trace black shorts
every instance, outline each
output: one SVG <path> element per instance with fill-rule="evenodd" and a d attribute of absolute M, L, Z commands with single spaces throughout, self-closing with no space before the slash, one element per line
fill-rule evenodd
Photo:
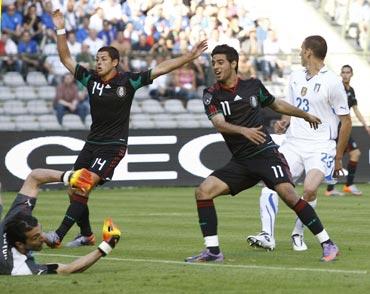
<path fill-rule="evenodd" d="M 358 149 L 358 146 L 354 139 L 351 136 L 348 141 L 348 142 L 345 152 L 351 152 L 353 150 Z"/>
<path fill-rule="evenodd" d="M 229 187 L 231 195 L 235 195 L 242 191 L 255 185 L 262 180 L 271 190 L 278 184 L 287 182 L 293 184 L 293 182 L 289 168 L 285 158 L 276 148 L 270 148 L 251 158 L 243 159 L 237 159 L 233 157 L 224 167 L 213 172 L 211 175 L 216 177 L 227 184 Z"/>
<path fill-rule="evenodd" d="M 85 144 L 78 157 L 74 165 L 74 170 L 85 168 L 98 175 L 102 179 L 98 184 L 103 184 L 107 181 L 111 180 L 114 170 L 119 163 L 125 155 L 127 147 L 123 145 L 101 145 L 86 143 Z"/>

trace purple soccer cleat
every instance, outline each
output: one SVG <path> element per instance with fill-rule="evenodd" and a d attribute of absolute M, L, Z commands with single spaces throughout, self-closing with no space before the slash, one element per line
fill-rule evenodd
<path fill-rule="evenodd" d="M 210 262 L 223 262 L 224 258 L 224 257 L 221 251 L 219 254 L 212 254 L 209 249 L 205 249 L 198 255 L 190 257 L 185 258 L 185 262 L 191 263 Z"/>
<path fill-rule="evenodd" d="M 339 254 L 339 248 L 333 243 L 324 243 L 323 246 L 323 255 L 321 259 L 321 261 L 326 262 L 334 261 Z"/>

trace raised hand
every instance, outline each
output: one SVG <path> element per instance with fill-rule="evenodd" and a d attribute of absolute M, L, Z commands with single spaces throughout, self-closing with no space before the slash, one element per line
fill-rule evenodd
<path fill-rule="evenodd" d="M 59 8 L 58 10 L 55 10 L 52 15 L 53 22 L 56 28 L 59 29 L 63 29 L 65 25 L 64 26 L 65 21 L 64 20 L 64 15 L 60 12 Z"/>
<path fill-rule="evenodd" d="M 111 218 L 106 218 L 104 221 L 102 233 L 103 233 L 103 241 L 98 247 L 104 256 L 108 254 L 109 254 L 119 241 L 121 236 L 121 232 L 118 227 L 114 224 Z"/>
<path fill-rule="evenodd" d="M 208 47 L 207 40 L 203 40 L 195 44 L 190 53 L 194 59 L 198 57 L 205 51 L 206 51 Z"/>

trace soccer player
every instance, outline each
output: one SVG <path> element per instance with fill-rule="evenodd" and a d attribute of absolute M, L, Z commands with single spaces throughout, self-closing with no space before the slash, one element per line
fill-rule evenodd
<path fill-rule="evenodd" d="M 204 90 L 203 99 L 206 113 L 215 127 L 224 137 L 226 143 L 232 154 L 232 159 L 223 167 L 215 171 L 202 182 L 195 192 L 200 227 L 204 238 L 206 249 L 199 254 L 185 259 L 188 262 L 218 262 L 223 261 L 224 257 L 220 249 L 217 231 L 217 220 L 216 211 L 213 199 L 218 196 L 228 194 L 235 195 L 240 192 L 255 185 L 261 180 L 271 189 L 277 191 L 282 200 L 289 206 L 308 227 L 323 247 L 322 261 L 330 261 L 336 258 L 339 251 L 338 247 L 333 243 L 314 210 L 305 200 L 299 198 L 293 186 L 288 164 L 282 154 L 278 152 L 276 145 L 263 125 L 263 117 L 260 109 L 267 106 L 280 113 L 300 117 L 309 122 L 309 125 L 315 129 L 322 128 L 320 119 L 282 100 L 277 100 L 272 96 L 258 79 L 241 80 L 237 78 L 238 60 L 238 52 L 233 48 L 224 44 L 214 48 L 211 54 L 213 68 L 217 82 L 211 87 Z"/>
<path fill-rule="evenodd" d="M 113 174 L 114 170 L 126 153 L 130 110 L 135 91 L 140 88 L 151 83 L 154 79 L 175 69 L 199 57 L 207 48 L 206 40 L 197 43 L 190 52 L 179 57 L 162 62 L 152 69 L 138 73 L 126 72 L 122 73 L 117 70 L 120 57 L 118 51 L 113 47 L 108 46 L 100 48 L 96 55 L 96 71 L 91 71 L 76 63 L 71 57 L 67 44 L 64 26 L 64 17 L 60 11 L 56 10 L 53 14 L 53 19 L 57 32 L 57 46 L 60 59 L 67 69 L 87 88 L 90 99 L 92 122 L 91 129 L 86 142 L 74 165 L 74 169 L 86 168 L 93 173 L 93 186 L 109 181 Z M 62 222 L 56 231 L 46 233 L 47 244 L 52 247 L 59 247 L 64 237 L 76 221 L 82 231 L 73 241 L 66 245 L 72 247 L 95 244 L 95 239 L 89 221 L 89 212 L 86 197 L 81 197 L 73 192 L 70 196 L 71 203 Z"/>
<path fill-rule="evenodd" d="M 306 68 L 292 73 L 289 85 L 287 99 L 289 103 L 296 106 L 309 113 L 319 117 L 322 123 L 316 131 L 310 130 L 302 120 L 295 118 L 283 117 L 283 120 L 277 122 L 276 127 L 278 132 L 283 132 L 289 124 L 286 134 L 286 138 L 279 150 L 286 158 L 291 171 L 294 181 L 298 180 L 304 172 L 305 174 L 303 199 L 315 208 L 317 204 L 317 190 L 324 178 L 329 180 L 338 176 L 342 169 L 342 160 L 351 129 L 351 120 L 346 95 L 341 80 L 325 66 L 324 61 L 327 50 L 326 40 L 320 36 L 309 36 L 303 41 L 300 54 L 302 65 Z M 277 202 L 277 193 L 266 188 L 262 190 L 260 200 L 262 232 L 255 236 L 248 236 L 247 240 L 251 246 L 259 247 L 272 250 L 275 246 L 275 241 L 273 235 L 276 214 L 274 206 Z M 297 251 L 303 251 L 307 249 L 303 236 L 304 226 L 298 217 L 291 236 L 293 249 Z M 338 136 L 338 120 L 342 125 Z"/>
<path fill-rule="evenodd" d="M 60 171 L 45 169 L 34 169 L 28 176 L 4 219 L 0 223 L 0 275 L 32 275 L 55 274 L 61 274 L 82 272 L 91 266 L 103 256 L 107 255 L 115 246 L 119 239 L 121 234 L 119 230 L 109 218 L 103 226 L 104 240 L 99 247 L 88 254 L 68 264 L 61 264 L 57 263 L 49 264 L 37 264 L 32 256 L 32 252 L 37 251 L 41 251 L 44 242 L 41 227 L 36 218 L 31 214 L 35 206 L 40 185 L 52 182 L 62 182 L 64 173 Z M 77 183 L 73 189 L 78 190 L 82 192 L 81 188 L 86 185 L 86 179 L 90 173 L 86 170 L 80 170 L 71 175 Z M 0 195 L 0 219 L 3 208 Z M 86 178 L 79 182 L 81 176 Z M 83 193 L 79 193 L 82 195 L 88 196 Z"/>
<path fill-rule="evenodd" d="M 349 156 L 349 160 L 347 166 L 348 173 L 346 183 L 343 188 L 343 192 L 350 193 L 354 195 L 359 196 L 363 193 L 353 184 L 357 166 L 361 153 L 355 140 L 350 136 L 346 150 Z M 353 68 L 349 65 L 344 65 L 341 69 L 341 75 L 343 84 L 347 95 L 348 101 L 348 105 L 350 109 L 352 108 L 357 118 L 362 124 L 369 135 L 370 135 L 370 129 L 357 106 L 357 101 L 354 89 L 350 86 L 350 82 L 353 75 Z M 342 196 L 343 193 L 335 189 L 335 185 L 328 185 L 325 194 L 327 196 Z"/>

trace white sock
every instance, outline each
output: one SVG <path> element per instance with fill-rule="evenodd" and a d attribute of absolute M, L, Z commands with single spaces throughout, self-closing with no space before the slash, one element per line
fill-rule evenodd
<path fill-rule="evenodd" d="M 296 219 L 295 226 L 293 230 L 292 235 L 298 234 L 303 236 L 304 231 L 304 227 L 305 227 L 301 220 L 297 217 Z M 308 202 L 309 205 L 315 209 L 317 205 L 317 198 L 313 201 Z"/>
<path fill-rule="evenodd" d="M 206 247 L 218 247 L 219 245 L 218 235 L 213 235 L 215 236 L 208 236 L 204 237 L 204 239 L 205 243 L 204 243 Z"/>
<path fill-rule="evenodd" d="M 324 228 L 323 231 L 316 235 L 315 234 L 316 239 L 320 242 L 320 244 L 324 242 L 329 240 L 330 239 L 328 234 Z"/>
<path fill-rule="evenodd" d="M 260 199 L 260 214 L 262 227 L 262 231 L 266 232 L 271 235 L 274 239 L 274 232 L 275 222 L 276 216 L 278 212 L 278 196 L 276 192 L 266 187 L 261 190 Z"/>

